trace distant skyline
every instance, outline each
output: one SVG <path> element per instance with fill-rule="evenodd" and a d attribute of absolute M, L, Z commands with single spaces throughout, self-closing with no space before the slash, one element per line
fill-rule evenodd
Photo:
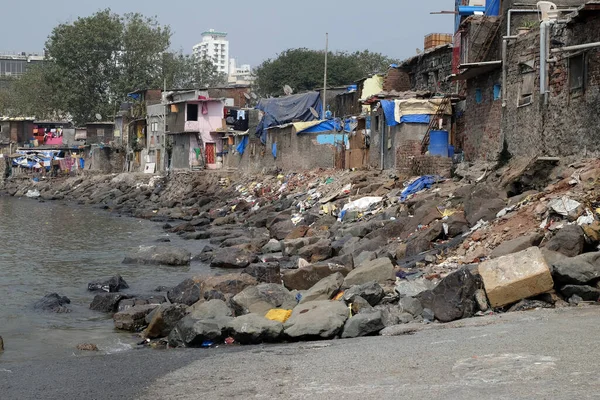
<path fill-rule="evenodd" d="M 191 55 L 193 45 L 201 41 L 201 33 L 209 29 L 227 32 L 230 45 L 230 57 L 235 58 L 237 63 L 255 66 L 289 48 L 306 47 L 312 49 L 323 49 L 325 44 L 325 32 L 329 33 L 330 51 L 357 51 L 368 50 L 382 53 L 392 58 L 403 59 L 416 55 L 416 48 L 423 49 L 424 35 L 431 33 L 451 33 L 453 29 L 453 15 L 430 15 L 431 11 L 449 10 L 454 8 L 454 0 L 428 0 L 409 4 L 400 1 L 384 0 L 374 3 L 352 0 L 341 2 L 329 2 L 313 0 L 290 4 L 272 0 L 259 0 L 250 5 L 246 2 L 232 0 L 225 4 L 197 2 L 179 5 L 157 0 L 134 0 L 127 2 L 108 0 L 102 2 L 87 0 L 61 0 L 60 4 L 38 0 L 11 2 L 3 8 L 6 12 L 2 25 L 3 36 L 0 42 L 0 52 L 41 52 L 48 36 L 57 24 L 71 22 L 80 17 L 88 16 L 101 9 L 108 8 L 117 13 L 139 12 L 147 16 L 155 16 L 162 25 L 170 25 L 173 32 L 171 48 Z"/>

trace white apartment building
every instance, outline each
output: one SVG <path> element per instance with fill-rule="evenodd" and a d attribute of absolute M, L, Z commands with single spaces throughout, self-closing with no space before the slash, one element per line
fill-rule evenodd
<path fill-rule="evenodd" d="M 242 84 L 244 85 L 251 84 L 256 80 L 252 72 L 252 67 L 248 64 L 244 64 L 238 67 L 236 65 L 236 61 L 232 57 L 230 61 L 229 72 L 230 70 L 228 82 L 232 84 Z"/>
<path fill-rule="evenodd" d="M 202 33 L 202 41 L 193 47 L 193 54 L 199 58 L 209 58 L 217 68 L 219 72 L 229 75 L 230 71 L 229 66 L 229 43 L 226 32 L 220 32 L 210 29 L 210 30 Z"/>

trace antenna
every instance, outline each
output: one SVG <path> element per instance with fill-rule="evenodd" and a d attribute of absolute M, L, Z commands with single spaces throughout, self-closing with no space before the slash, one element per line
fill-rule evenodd
<path fill-rule="evenodd" d="M 310 111 L 314 117 L 318 120 L 320 117 L 320 116 L 316 109 L 312 107 L 309 107 Z"/>
<path fill-rule="evenodd" d="M 246 99 L 249 100 L 251 99 L 251 97 L 248 93 L 244 92 L 243 94 Z"/>
<path fill-rule="evenodd" d="M 100 120 L 101 122 L 102 118 L 101 114 L 97 113 L 96 112 L 95 117 L 99 122 Z"/>
<path fill-rule="evenodd" d="M 293 94 L 293 90 L 289 85 L 285 85 L 283 88 L 283 90 L 285 94 L 285 95 L 289 95 Z"/>

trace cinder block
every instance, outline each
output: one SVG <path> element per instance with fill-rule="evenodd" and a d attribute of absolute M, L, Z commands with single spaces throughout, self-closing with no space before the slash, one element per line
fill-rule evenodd
<path fill-rule="evenodd" d="M 549 267 L 538 247 L 532 247 L 523 251 L 487 261 L 479 265 L 479 273 L 482 277 L 487 295 L 492 307 L 499 307 L 511 304 L 520 300 L 547 292 L 553 289 L 554 284 Z"/>

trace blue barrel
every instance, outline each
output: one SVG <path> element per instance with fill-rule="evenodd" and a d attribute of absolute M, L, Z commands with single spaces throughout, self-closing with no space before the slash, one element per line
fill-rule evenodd
<path fill-rule="evenodd" d="M 437 156 L 448 157 L 449 137 L 448 131 L 443 131 L 437 130 L 430 132 L 430 142 L 428 150 L 430 155 Z"/>
<path fill-rule="evenodd" d="M 448 147 L 448 156 L 449 158 L 453 158 L 455 153 L 455 149 L 454 146 L 450 145 Z"/>

